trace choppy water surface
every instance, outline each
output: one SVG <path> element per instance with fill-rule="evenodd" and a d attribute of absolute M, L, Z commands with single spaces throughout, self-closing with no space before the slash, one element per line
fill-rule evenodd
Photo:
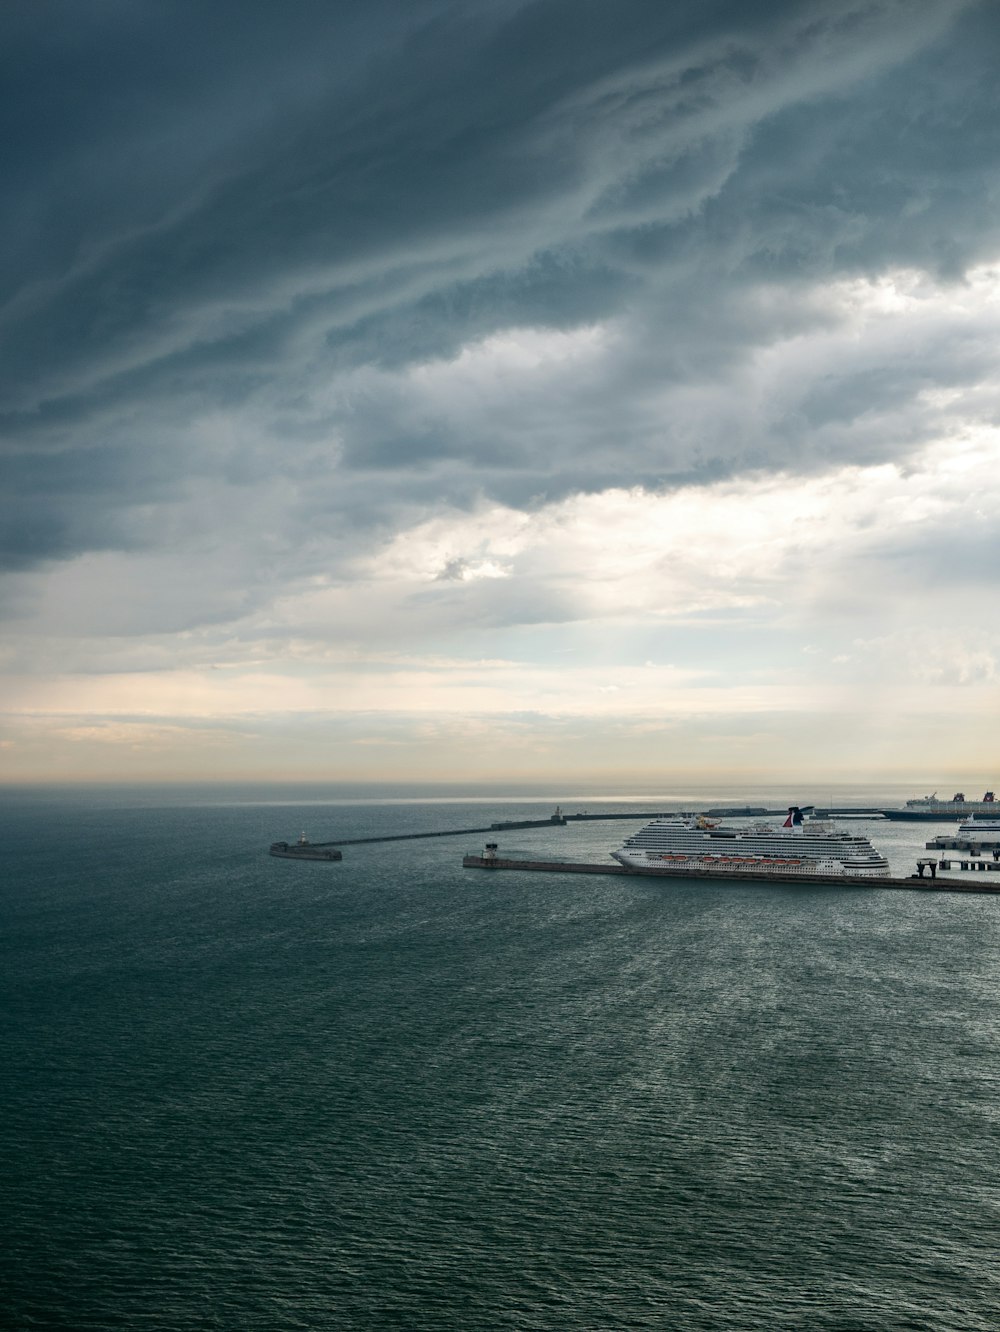
<path fill-rule="evenodd" d="M 271 839 L 469 826 L 498 817 L 538 817 L 538 805 L 380 804 L 212 800 L 15 793 L 6 800 L 2 927 L 3 1327 L 14 1329 L 734 1329 L 995 1329 L 1000 1305 L 997 1151 L 1000 1134 L 1000 898 L 816 888 L 772 888 L 462 871 L 462 839 L 347 849 L 342 864 L 289 864 L 263 854 Z M 634 824 L 511 833 L 503 849 L 603 857 Z M 866 830 L 906 869 L 932 827 Z"/>

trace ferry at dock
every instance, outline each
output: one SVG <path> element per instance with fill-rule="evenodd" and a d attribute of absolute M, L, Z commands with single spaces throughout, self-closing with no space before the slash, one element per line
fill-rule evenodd
<path fill-rule="evenodd" d="M 995 846 L 1000 845 L 1000 807 L 998 813 L 992 816 L 986 815 L 975 815 L 960 826 L 956 840 L 967 839 L 973 844 L 981 846 Z"/>
<path fill-rule="evenodd" d="M 962 820 L 978 815 L 1000 816 L 1000 804 L 992 790 L 987 790 L 979 801 L 967 800 L 963 792 L 957 792 L 948 800 L 940 800 L 936 793 L 907 800 L 901 809 L 885 809 L 881 812 L 888 819 L 898 821 L 933 821 Z"/>
<path fill-rule="evenodd" d="M 624 867 L 642 870 L 709 870 L 714 873 L 743 872 L 840 877 L 889 878 L 889 861 L 874 848 L 868 838 L 836 829 L 831 823 L 805 818 L 800 808 L 792 806 L 783 825 L 760 823 L 733 827 L 701 817 L 675 816 L 654 819 L 610 854 Z"/>

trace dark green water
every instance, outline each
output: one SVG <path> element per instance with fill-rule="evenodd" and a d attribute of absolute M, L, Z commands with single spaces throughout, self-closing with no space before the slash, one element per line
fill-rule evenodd
<path fill-rule="evenodd" d="M 4 1329 L 729 1329 L 994 1330 L 999 1324 L 1000 898 L 692 884 L 462 871 L 463 839 L 348 849 L 342 864 L 293 865 L 262 854 L 271 839 L 449 827 L 550 812 L 535 805 L 231 803 L 206 795 L 10 794 L 4 798 L 0 966 L 3 1008 L 1 1321 Z M 594 824 L 568 832 L 513 833 L 504 850 L 569 850 L 580 860 L 603 856 L 633 825 Z M 904 860 L 933 829 L 879 829 Z"/>

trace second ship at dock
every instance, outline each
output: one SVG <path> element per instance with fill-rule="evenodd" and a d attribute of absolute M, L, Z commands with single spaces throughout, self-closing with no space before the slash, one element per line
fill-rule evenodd
<path fill-rule="evenodd" d="M 996 801 L 994 791 L 985 791 L 981 801 L 967 801 L 963 792 L 956 792 L 950 800 L 940 800 L 936 794 L 908 799 L 902 808 L 887 808 L 882 811 L 885 817 L 894 821 L 961 821 L 977 814 L 996 815 L 1000 807 L 1000 802 Z"/>

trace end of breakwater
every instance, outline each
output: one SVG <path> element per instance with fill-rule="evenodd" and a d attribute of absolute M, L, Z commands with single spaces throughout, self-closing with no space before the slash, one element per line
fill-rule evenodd
<path fill-rule="evenodd" d="M 302 841 L 292 845 L 284 841 L 280 841 L 271 844 L 269 850 L 270 856 L 300 860 L 329 861 L 342 861 L 342 852 L 337 848 L 318 846 Z"/>

